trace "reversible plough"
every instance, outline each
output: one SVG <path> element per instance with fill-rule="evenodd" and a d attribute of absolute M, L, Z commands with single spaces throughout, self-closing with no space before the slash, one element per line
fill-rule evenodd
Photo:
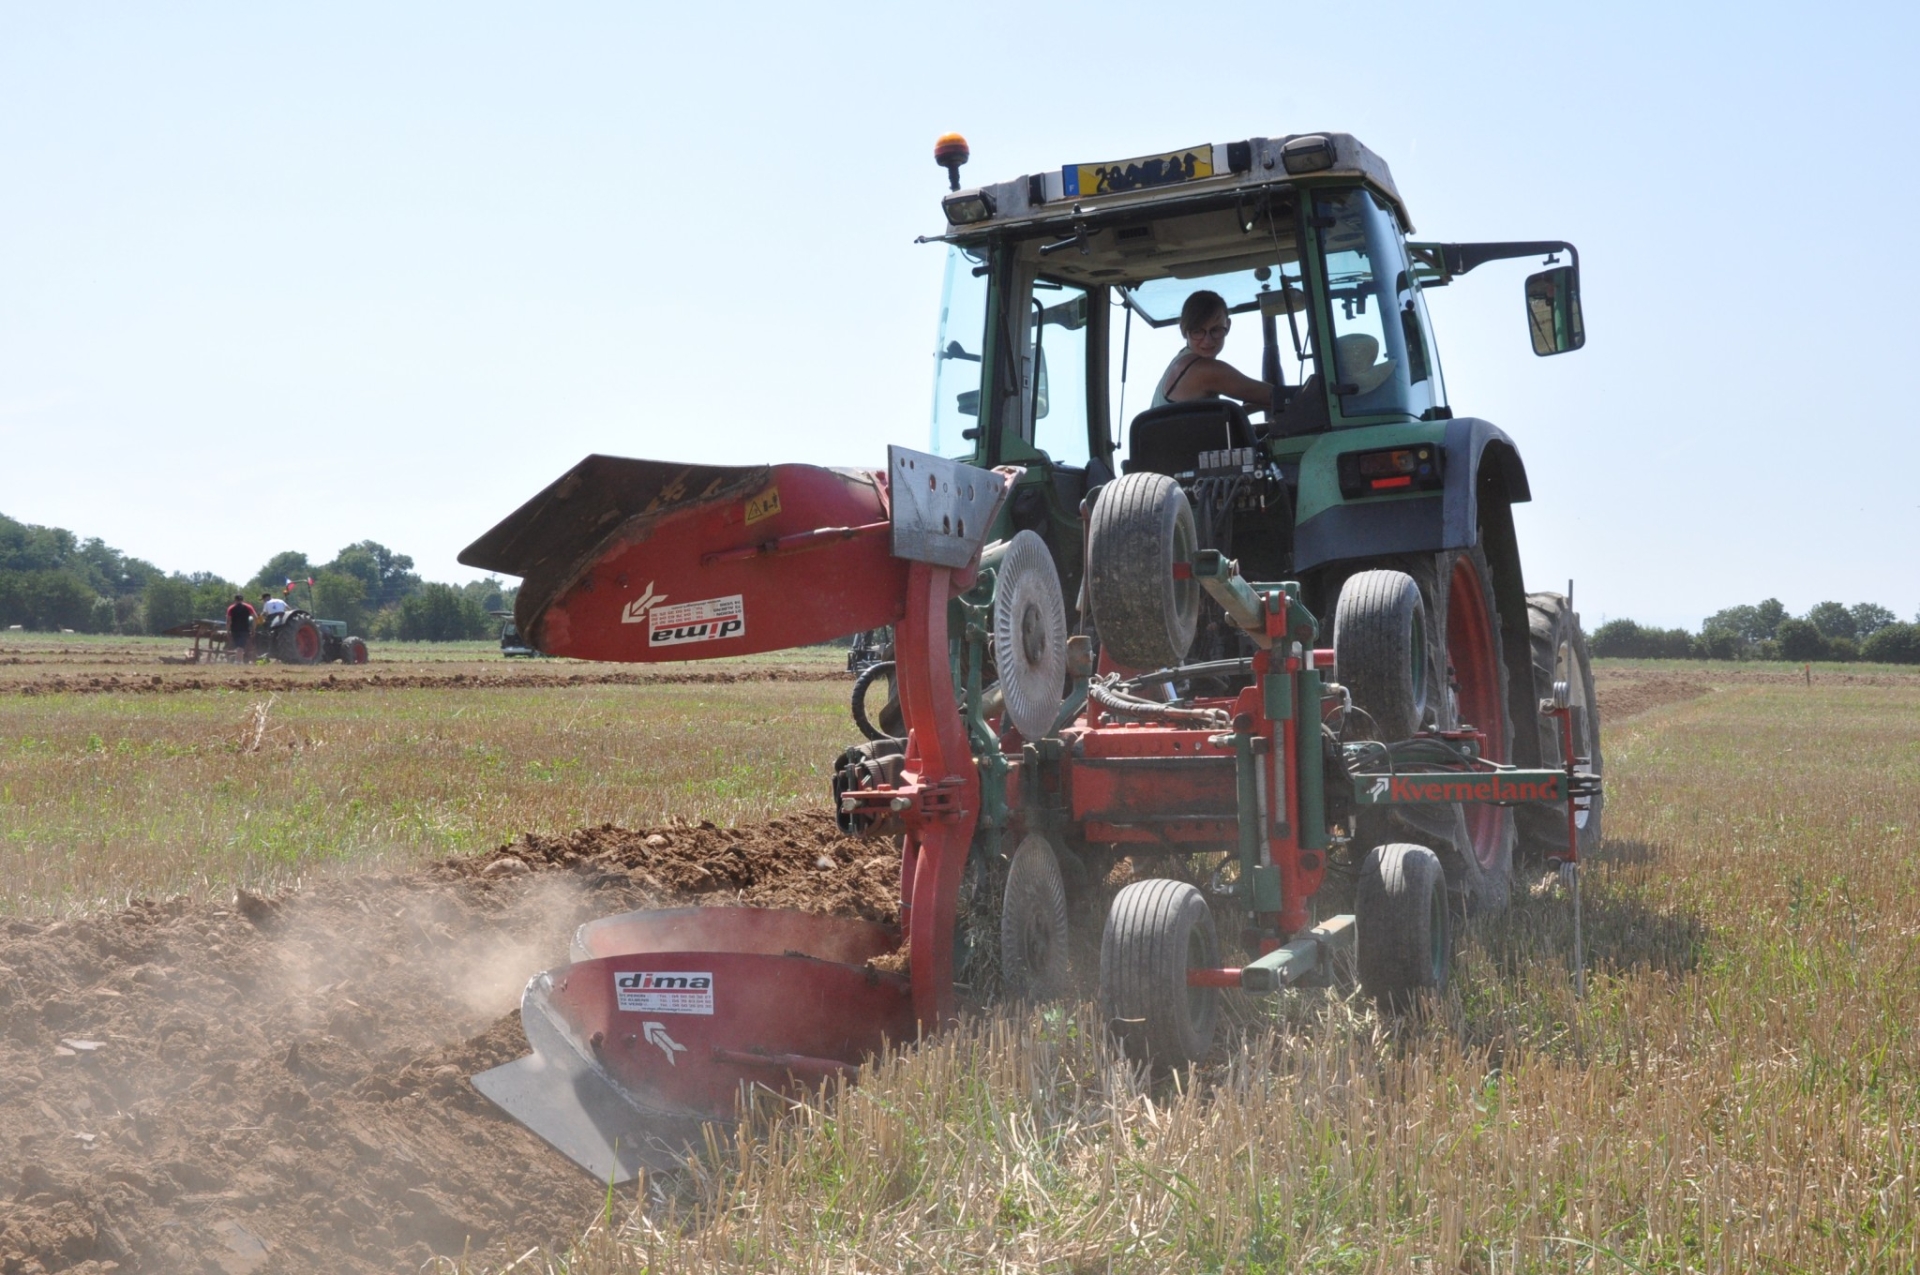
<path fill-rule="evenodd" d="M 1132 473 L 1104 485 L 1083 508 L 1088 585 L 1072 625 L 1053 555 L 1032 530 L 1005 534 L 1003 507 L 1020 474 L 892 447 L 884 473 L 787 465 L 729 468 L 589 457 L 471 547 L 462 560 L 525 577 L 517 614 L 532 646 L 553 655 L 640 662 L 741 655 L 815 643 L 891 625 L 900 732 L 848 749 L 835 772 L 834 795 L 842 828 L 899 845 L 903 912 L 899 927 L 800 912 L 732 907 L 636 912 L 583 925 L 568 964 L 536 976 L 522 999 L 531 1056 L 474 1078 L 480 1090 L 602 1180 L 622 1181 L 679 1149 L 702 1121 L 732 1119 L 742 1086 L 811 1085 L 953 1020 L 978 950 L 995 949 L 1000 988 L 1035 998 L 1066 990 L 1069 886 L 1082 889 L 1122 855 L 1173 855 L 1209 874 L 1203 885 L 1154 877 L 1120 888 L 1105 916 L 1099 976 L 1103 1014 L 1130 1054 L 1161 1067 L 1181 1067 L 1210 1049 L 1222 989 L 1264 992 L 1330 980 L 1349 951 L 1364 989 L 1394 1006 L 1446 985 L 1454 911 L 1439 858 L 1426 845 L 1355 839 L 1382 808 L 1561 803 L 1568 811 L 1567 865 L 1578 862 L 1577 809 L 1598 790 L 1567 737 L 1562 766 L 1523 768 L 1488 761 L 1484 736 L 1468 723 L 1386 730 L 1346 688 L 1335 648 L 1381 652 L 1419 670 L 1426 655 L 1402 629 L 1326 634 L 1292 583 L 1246 580 L 1233 559 L 1195 545 L 1189 493 L 1163 473 Z M 1177 653 L 1190 643 L 1202 603 L 1243 638 L 1237 658 L 1128 668 L 1114 655 L 1128 635 L 1160 637 Z M 1331 855 L 1355 872 L 1353 914 L 1316 915 Z M 975 934 L 984 887 L 998 943 Z M 1214 905 L 1245 923 L 1223 943 Z M 1575 724 L 1564 690 L 1541 709 Z M 1341 620 L 1351 631 L 1380 607 Z"/>

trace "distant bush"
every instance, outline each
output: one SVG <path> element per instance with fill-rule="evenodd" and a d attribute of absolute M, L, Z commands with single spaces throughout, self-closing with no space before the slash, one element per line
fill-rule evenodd
<path fill-rule="evenodd" d="M 417 641 L 447 641 L 490 637 L 495 630 L 493 621 L 479 603 L 459 589 L 445 584 L 429 583 L 381 614 L 374 621 L 372 636 L 386 640 Z"/>
<path fill-rule="evenodd" d="M 1776 641 L 1781 659 L 1800 662 L 1822 660 L 1829 657 L 1829 643 L 1827 638 L 1811 620 L 1790 618 L 1781 621 L 1776 630 Z"/>
<path fill-rule="evenodd" d="M 1631 620 L 1621 619 L 1602 624 L 1589 638 L 1590 652 L 1597 657 L 1624 658 L 1661 658 L 1682 659 L 1693 658 L 1695 654 L 1695 638 L 1684 629 L 1663 629 L 1641 625 Z"/>
<path fill-rule="evenodd" d="M 1853 662 L 1859 658 L 1858 644 L 1852 637 L 1840 636 L 1828 639 L 1828 659 L 1839 662 Z"/>
<path fill-rule="evenodd" d="M 358 634 L 366 630 L 368 623 L 366 605 L 366 587 L 358 577 L 341 572 L 323 571 L 317 577 L 312 596 L 315 613 L 319 618 L 343 621 L 351 633 Z"/>
<path fill-rule="evenodd" d="M 193 587 L 184 576 L 157 577 L 146 585 L 144 614 L 147 631 L 156 634 L 195 618 Z"/>
<path fill-rule="evenodd" d="M 49 569 L 17 571 L 0 570 L 0 627 L 19 625 L 27 629 L 49 631 L 68 629 L 83 632 L 103 631 L 111 627 L 113 611 L 111 601 L 99 612 L 94 603 L 103 600 L 91 585 L 79 575 L 69 570 Z"/>
<path fill-rule="evenodd" d="M 1920 623 L 1911 624 L 1895 622 L 1878 627 L 1861 645 L 1860 654 L 1863 659 L 1876 662 L 1906 664 L 1920 664 Z"/>
<path fill-rule="evenodd" d="M 1747 648 L 1747 642 L 1738 634 L 1723 630 L 1710 629 L 1703 632 L 1694 642 L 1694 655 L 1703 659 L 1732 661 L 1741 658 Z"/>
<path fill-rule="evenodd" d="M 211 573 L 192 573 L 187 578 L 193 589 L 193 618 L 224 620 L 227 609 L 236 594 L 243 594 L 251 604 L 258 605 L 258 592 L 247 594 L 239 585 Z"/>

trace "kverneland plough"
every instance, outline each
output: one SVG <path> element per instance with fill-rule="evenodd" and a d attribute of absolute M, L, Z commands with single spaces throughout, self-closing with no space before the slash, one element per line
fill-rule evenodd
<path fill-rule="evenodd" d="M 790 911 L 743 908 L 678 909 L 612 916 L 581 927 L 569 965 L 537 976 L 522 1001 L 533 1056 L 476 1077 L 480 1089 L 596 1175 L 621 1180 L 682 1141 L 699 1121 L 730 1117 L 742 1085 L 816 1082 L 956 1014 L 956 956 L 979 937 L 957 932 L 963 877 L 997 881 L 1000 982 L 1015 995 L 1064 991 L 1068 945 L 1065 879 L 1128 853 L 1212 855 L 1213 891 L 1238 903 L 1246 960 L 1227 964 L 1206 891 L 1181 879 L 1146 879 L 1120 889 L 1104 921 L 1099 990 L 1110 1024 L 1135 1056 L 1176 1067 L 1208 1051 L 1221 988 L 1269 991 L 1330 977 L 1332 950 L 1356 940 L 1359 978 L 1374 995 L 1399 1003 L 1446 984 L 1452 916 L 1440 863 L 1429 848 L 1397 842 L 1370 848 L 1359 868 L 1355 914 L 1314 919 L 1314 898 L 1361 811 L 1395 805 L 1563 803 L 1593 789 L 1578 769 L 1516 769 L 1486 761 L 1473 728 L 1342 741 L 1362 719 L 1293 584 L 1249 582 L 1217 550 L 1195 550 L 1188 495 L 1165 475 L 1132 474 L 1106 487 L 1090 509 L 1088 551 L 1096 604 L 1119 581 L 1103 619 L 1120 641 L 1180 648 L 1192 635 L 1204 595 L 1247 637 L 1246 657 L 1128 672 L 1072 635 L 1053 557 L 1032 531 L 986 543 L 1016 477 L 893 447 L 885 473 L 784 466 L 725 469 L 590 457 L 468 551 L 467 559 L 523 574 L 524 632 L 550 654 L 637 662 L 742 654 L 814 643 L 850 630 L 892 624 L 903 735 L 849 749 L 834 779 L 840 817 L 849 832 L 898 839 L 904 907 L 901 928 Z M 1384 651 L 1406 634 L 1347 632 L 1346 642 Z"/>

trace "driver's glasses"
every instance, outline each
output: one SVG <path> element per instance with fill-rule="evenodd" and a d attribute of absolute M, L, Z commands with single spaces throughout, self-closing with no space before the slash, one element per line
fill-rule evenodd
<path fill-rule="evenodd" d="M 1230 332 L 1231 324 L 1229 320 L 1224 322 L 1204 328 L 1195 330 L 1191 335 L 1205 338 L 1211 341 L 1223 341 Z"/>

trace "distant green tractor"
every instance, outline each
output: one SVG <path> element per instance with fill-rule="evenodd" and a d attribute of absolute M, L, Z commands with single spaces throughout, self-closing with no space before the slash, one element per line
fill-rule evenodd
<path fill-rule="evenodd" d="M 499 645 L 503 658 L 533 658 L 541 654 L 523 639 L 514 619 L 514 614 L 511 610 L 495 609 L 489 613 L 502 621 L 499 639 Z"/>
<path fill-rule="evenodd" d="M 283 663 L 307 665 L 324 662 L 364 664 L 370 659 L 367 645 L 362 637 L 350 635 L 345 621 L 316 619 L 309 611 L 296 608 L 272 617 L 262 617 L 255 634 L 255 648 L 258 655 Z"/>

